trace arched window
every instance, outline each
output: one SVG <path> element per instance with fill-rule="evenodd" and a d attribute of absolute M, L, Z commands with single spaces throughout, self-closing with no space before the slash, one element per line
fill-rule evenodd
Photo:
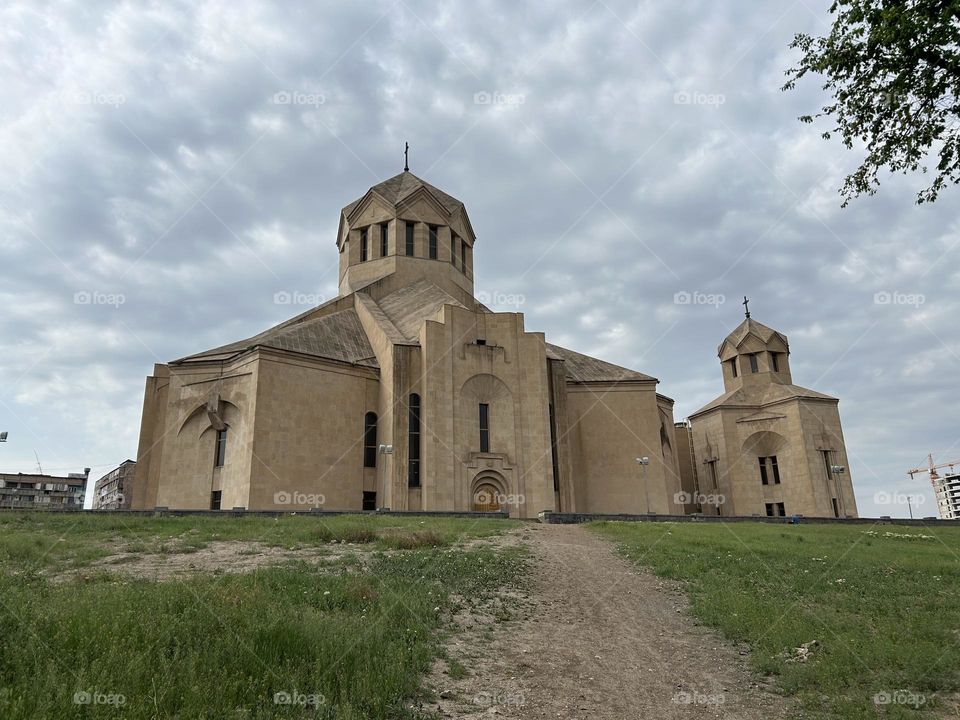
<path fill-rule="evenodd" d="M 369 412 L 365 414 L 364 425 L 364 467 L 372 468 L 376 468 L 377 450 L 377 414 L 373 412 Z"/>
<path fill-rule="evenodd" d="M 408 487 L 420 487 L 421 425 L 421 407 L 420 396 L 414 393 L 409 396 L 408 451 Z"/>

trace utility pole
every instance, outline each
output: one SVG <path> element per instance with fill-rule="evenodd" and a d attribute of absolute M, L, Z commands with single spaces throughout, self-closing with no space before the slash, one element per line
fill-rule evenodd
<path fill-rule="evenodd" d="M 645 456 L 643 457 L 637 457 L 636 460 L 637 464 L 641 466 L 641 477 L 644 488 L 645 502 L 645 512 L 651 515 L 649 495 L 649 489 L 646 474 L 646 469 L 650 462 L 649 457 Z"/>
<path fill-rule="evenodd" d="M 378 486 L 383 487 L 384 495 L 386 494 L 386 483 L 389 478 L 389 475 L 386 470 L 387 458 L 393 454 L 393 444 L 380 444 L 378 447 L 378 454 L 381 459 L 379 465 L 384 466 L 384 475 L 382 484 L 378 482 Z M 378 466 L 377 473 L 379 476 L 380 470 Z"/>

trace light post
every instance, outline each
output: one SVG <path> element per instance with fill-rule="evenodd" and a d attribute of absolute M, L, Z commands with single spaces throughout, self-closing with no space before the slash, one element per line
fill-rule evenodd
<path fill-rule="evenodd" d="M 908 495 L 907 497 L 910 519 L 914 518 L 912 511 L 912 496 Z"/>
<path fill-rule="evenodd" d="M 0 442 L 7 442 L 8 435 L 8 431 L 4 431 L 0 432 Z"/>
<path fill-rule="evenodd" d="M 378 454 L 380 455 L 381 459 L 380 465 L 384 466 L 384 485 L 383 483 L 384 495 L 386 488 L 386 479 L 389 477 L 386 472 L 386 468 L 387 456 L 392 455 L 394 451 L 392 444 L 384 444 L 380 443 L 378 447 Z M 379 474 L 379 467 L 378 469 L 378 476 Z"/>
<path fill-rule="evenodd" d="M 646 474 L 646 468 L 650 463 L 649 457 L 644 456 L 642 457 L 637 457 L 636 460 L 637 464 L 640 465 L 642 482 L 644 487 L 645 501 L 645 510 L 647 514 L 651 514 L 649 498 L 649 492 Z"/>

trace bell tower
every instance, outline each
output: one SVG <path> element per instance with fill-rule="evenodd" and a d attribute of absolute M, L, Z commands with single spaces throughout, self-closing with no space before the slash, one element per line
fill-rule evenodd
<path fill-rule="evenodd" d="M 752 319 L 748 306 L 749 301 L 745 298 L 745 320 L 725 338 L 717 350 L 722 368 L 725 392 L 752 387 L 765 383 L 793 384 L 789 361 L 789 348 L 787 336 Z"/>
<path fill-rule="evenodd" d="M 341 296 L 363 289 L 375 295 L 379 287 L 392 290 L 426 279 L 459 299 L 473 304 L 473 249 L 476 237 L 463 203 L 419 178 L 406 169 L 401 173 L 372 187 L 360 198 L 343 208 L 337 238 L 339 257 L 339 292 Z"/>

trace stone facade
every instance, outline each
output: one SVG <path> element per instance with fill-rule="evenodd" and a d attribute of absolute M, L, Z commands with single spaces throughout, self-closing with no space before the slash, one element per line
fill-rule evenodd
<path fill-rule="evenodd" d="M 474 231 L 463 203 L 406 171 L 374 187 L 342 210 L 336 244 L 339 255 L 339 297 L 253 337 L 155 367 L 147 382 L 132 508 L 302 510 L 318 507 L 331 510 L 472 511 L 506 509 L 512 516 L 533 518 L 543 511 L 577 512 L 684 513 L 679 457 L 690 455 L 689 443 L 677 445 L 672 399 L 658 393 L 656 378 L 550 344 L 543 334 L 526 330 L 523 314 L 492 312 L 473 296 Z"/>

